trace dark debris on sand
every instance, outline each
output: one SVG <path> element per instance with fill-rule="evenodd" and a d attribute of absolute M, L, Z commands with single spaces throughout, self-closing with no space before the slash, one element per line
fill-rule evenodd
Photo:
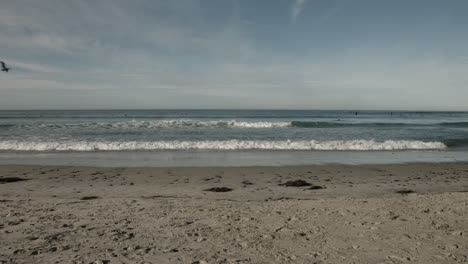
<path fill-rule="evenodd" d="M 3 177 L 1 178 L 0 179 L 0 184 L 10 183 L 14 182 L 23 181 L 29 180 L 27 179 L 16 177 Z"/>
<path fill-rule="evenodd" d="M 396 191 L 396 193 L 404 195 L 406 194 L 415 193 L 413 190 L 398 190 L 400 191 Z"/>
<path fill-rule="evenodd" d="M 284 183 L 278 185 L 281 185 L 279 186 L 294 187 L 300 187 L 311 186 L 307 189 L 311 190 L 314 190 L 325 189 L 326 187 L 316 185 L 312 185 L 312 184 L 303 180 L 296 180 L 292 181 L 288 181 Z"/>
<path fill-rule="evenodd" d="M 315 185 L 313 186 L 312 186 L 308 189 L 310 190 L 314 190 L 325 189 L 326 187 Z"/>
<path fill-rule="evenodd" d="M 245 180 L 245 181 L 240 182 L 245 185 L 253 185 L 253 183 L 249 181 Z"/>
<path fill-rule="evenodd" d="M 233 190 L 233 189 L 226 187 L 215 187 L 207 189 L 204 191 L 217 192 L 228 192 Z"/>
<path fill-rule="evenodd" d="M 300 187 L 309 186 L 313 185 L 303 180 L 295 180 L 293 181 L 288 181 L 284 183 L 278 185 L 281 185 L 279 186 L 294 187 Z"/>
<path fill-rule="evenodd" d="M 97 199 L 100 197 L 96 196 L 86 196 L 84 197 L 83 197 L 79 200 L 90 200 Z"/>

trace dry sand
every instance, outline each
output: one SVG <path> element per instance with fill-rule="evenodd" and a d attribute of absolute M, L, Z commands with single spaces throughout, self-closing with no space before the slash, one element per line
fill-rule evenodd
<path fill-rule="evenodd" d="M 443 164 L 374 165 L 362 166 L 329 165 L 325 166 L 293 167 L 204 168 L 101 168 L 34 166 L 0 166 L 0 263 L 464 263 L 468 262 L 468 163 Z M 303 180 L 313 186 L 291 187 L 280 185 L 293 180 Z M 211 192 L 206 189 L 223 187 L 229 192 Z M 21 177 L 27 181 L 7 181 L 8 177 Z"/>

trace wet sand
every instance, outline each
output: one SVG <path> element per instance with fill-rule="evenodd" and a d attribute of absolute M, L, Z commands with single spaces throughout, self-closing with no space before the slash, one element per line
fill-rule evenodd
<path fill-rule="evenodd" d="M 5 165 L 0 166 L 0 263 L 462 263 L 468 261 L 468 163 L 418 164 L 346 166 L 340 165 L 288 167 L 202 168 L 105 168 Z"/>

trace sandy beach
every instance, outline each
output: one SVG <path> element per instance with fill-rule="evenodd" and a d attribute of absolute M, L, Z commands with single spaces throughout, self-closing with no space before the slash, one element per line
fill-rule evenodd
<path fill-rule="evenodd" d="M 0 264 L 425 264 L 468 264 L 468 1 L 289 0 L 285 1 L 147 0 L 74 0 L 5 0 L 0 2 Z"/>
<path fill-rule="evenodd" d="M 468 163 L 420 164 L 347 166 L 339 165 L 288 167 L 256 167 L 234 168 L 230 167 L 192 168 L 102 168 L 7 165 L 0 167 L 0 263 L 432 263 L 467 263 L 468 256 Z"/>

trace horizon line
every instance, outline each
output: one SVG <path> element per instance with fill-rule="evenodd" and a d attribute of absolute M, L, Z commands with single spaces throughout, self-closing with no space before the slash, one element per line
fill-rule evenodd
<path fill-rule="evenodd" d="M 417 109 L 409 110 L 411 109 L 316 109 L 294 108 L 285 108 L 281 109 L 269 108 L 99 108 L 77 109 L 66 109 L 62 108 L 50 109 L 0 109 L 0 111 L 349 111 L 353 112 L 360 111 L 368 111 L 391 112 L 468 112 L 468 109 L 464 110 L 439 110 Z"/>

